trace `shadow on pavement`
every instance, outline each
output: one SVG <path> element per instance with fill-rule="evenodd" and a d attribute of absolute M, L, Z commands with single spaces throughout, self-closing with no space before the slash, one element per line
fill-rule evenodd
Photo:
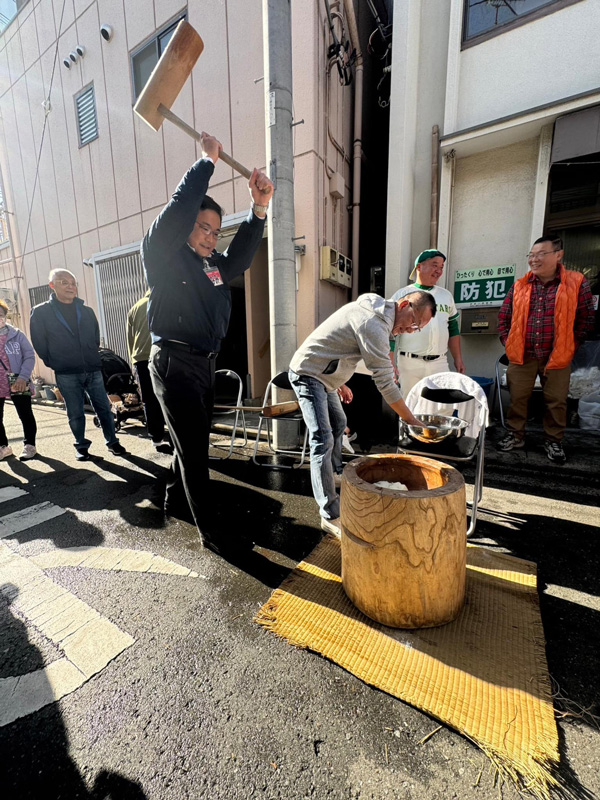
<path fill-rule="evenodd" d="M 69 740 L 58 702 L 53 702 L 0 728 L 0 783 L 4 797 L 22 800 L 106 800 L 146 800 L 146 795 L 140 784 L 114 772 L 103 770 L 98 773 L 90 790 L 69 752 Z M 30 642 L 26 625 L 11 612 L 10 605 L 17 589 L 9 583 L 0 587 L 0 630 L 9 631 L 10 648 L 1 650 L 0 673 L 3 677 L 21 676 L 38 672 L 38 690 L 41 696 L 51 696 L 52 692 L 44 671 L 45 661 L 39 649 Z"/>
<path fill-rule="evenodd" d="M 587 605 L 598 595 L 598 575 L 600 571 L 600 552 L 597 545 L 598 528 L 571 521 L 517 512 L 514 516 L 500 515 L 497 523 L 484 519 L 478 520 L 477 531 L 471 542 L 477 544 L 481 540 L 491 540 L 514 556 L 537 563 L 541 611 L 546 638 L 546 649 L 550 673 L 560 689 L 557 703 L 561 708 L 573 710 L 569 702 L 596 715 L 600 714 L 600 699 L 598 691 L 598 677 L 600 673 L 600 651 L 597 644 L 600 638 L 600 612 Z M 490 547 L 489 541 L 483 541 L 483 546 Z M 563 704 L 561 696 L 567 700 Z"/>

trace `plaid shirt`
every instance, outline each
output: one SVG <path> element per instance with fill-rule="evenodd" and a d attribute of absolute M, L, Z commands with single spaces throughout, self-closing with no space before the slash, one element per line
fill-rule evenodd
<path fill-rule="evenodd" d="M 531 272 L 528 280 L 532 285 L 525 343 L 525 357 L 545 360 L 550 356 L 554 342 L 554 319 L 556 292 L 560 284 L 559 271 L 552 281 L 545 284 Z M 588 281 L 584 279 L 579 291 L 577 308 L 574 326 L 574 333 L 576 350 L 583 342 L 594 327 L 594 311 L 593 300 Z M 509 291 L 499 312 L 498 330 L 502 344 L 505 344 L 509 334 L 512 318 L 513 285 Z M 559 270 L 565 268 L 560 264 Z"/>

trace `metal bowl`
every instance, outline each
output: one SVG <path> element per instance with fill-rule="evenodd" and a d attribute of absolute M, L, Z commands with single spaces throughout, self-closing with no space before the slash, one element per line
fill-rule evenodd
<path fill-rule="evenodd" d="M 418 441 L 430 444 L 438 443 L 449 438 L 460 438 L 464 431 L 468 426 L 468 422 L 459 418 L 433 414 L 417 414 L 416 417 L 423 424 L 419 426 L 413 425 L 406 425 L 407 430 L 410 437 Z"/>

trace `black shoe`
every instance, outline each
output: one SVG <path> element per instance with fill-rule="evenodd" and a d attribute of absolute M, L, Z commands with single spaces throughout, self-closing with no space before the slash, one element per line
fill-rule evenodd
<path fill-rule="evenodd" d="M 127 450 L 118 442 L 116 442 L 107 446 L 109 451 L 113 454 L 119 456 L 127 454 Z"/>
<path fill-rule="evenodd" d="M 90 460 L 90 456 L 89 451 L 88 449 L 77 449 L 76 452 L 76 459 L 79 461 L 85 461 Z"/>
<path fill-rule="evenodd" d="M 173 447 L 171 443 L 167 441 L 160 441 L 158 442 L 153 442 L 156 452 L 169 455 L 172 455 L 174 451 Z"/>

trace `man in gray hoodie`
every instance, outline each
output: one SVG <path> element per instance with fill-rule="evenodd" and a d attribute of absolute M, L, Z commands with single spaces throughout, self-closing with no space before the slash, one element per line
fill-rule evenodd
<path fill-rule="evenodd" d="M 332 458 L 335 448 L 341 448 L 341 440 L 346 423 L 338 391 L 352 375 L 359 361 L 363 359 L 384 399 L 401 418 L 412 424 L 418 423 L 402 399 L 402 394 L 394 379 L 393 369 L 389 356 L 389 339 L 401 333 L 411 333 L 422 329 L 436 314 L 435 300 L 428 292 L 416 291 L 395 302 L 385 300 L 377 294 L 366 294 L 339 309 L 314 330 L 296 352 L 290 364 L 289 376 L 308 429 L 311 458 L 311 479 L 314 496 L 319 506 L 322 529 L 340 535 L 339 498 L 335 486 Z"/>

